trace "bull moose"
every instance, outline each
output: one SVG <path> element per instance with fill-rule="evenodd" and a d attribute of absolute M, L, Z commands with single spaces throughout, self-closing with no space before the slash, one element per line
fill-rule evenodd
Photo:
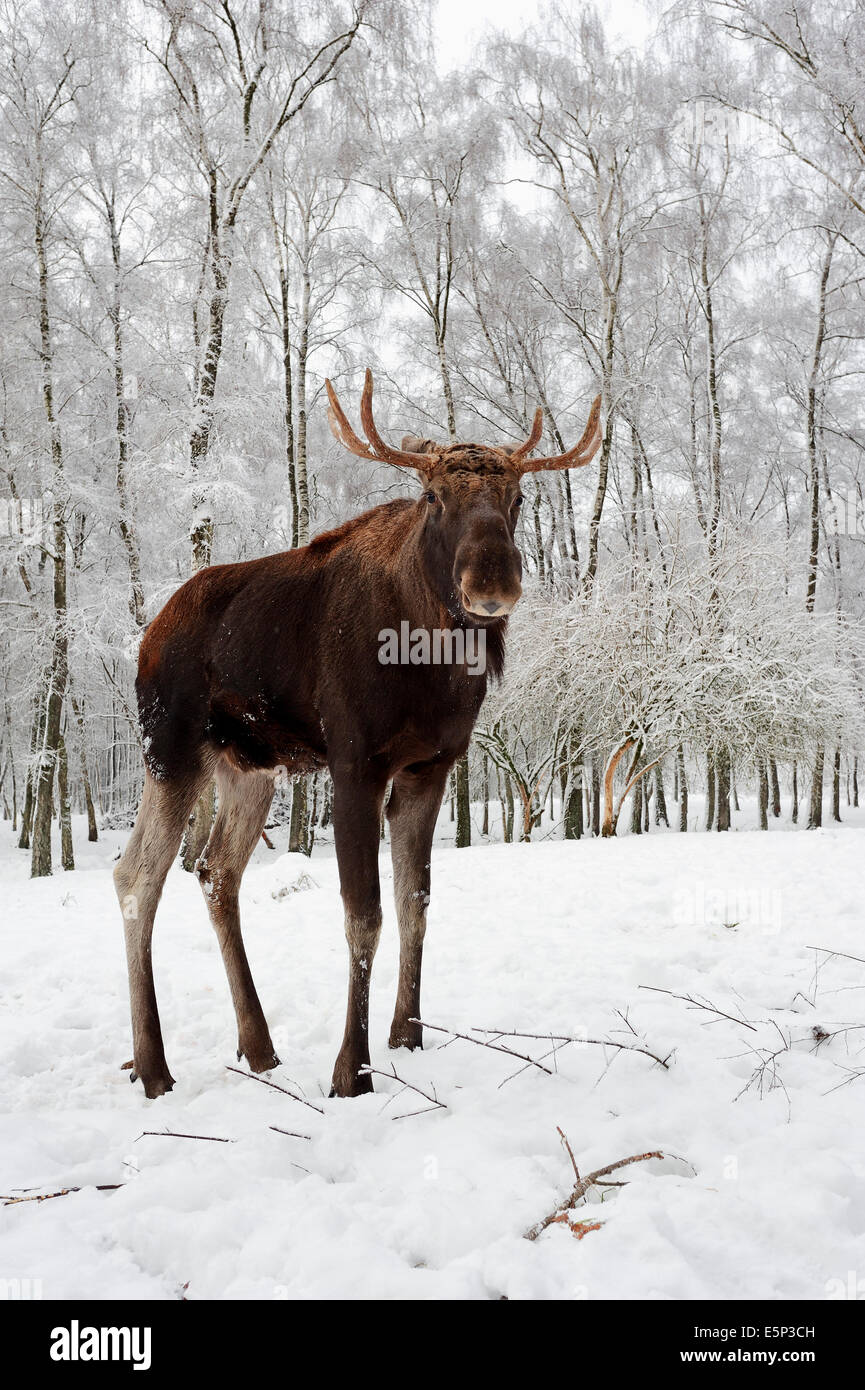
<path fill-rule="evenodd" d="M 360 407 L 366 443 L 354 432 L 328 380 L 329 424 L 339 443 L 356 456 L 416 471 L 422 495 L 381 504 L 297 549 L 247 562 L 216 565 L 199 571 L 173 595 L 147 629 L 141 645 L 136 686 L 144 749 L 145 785 L 135 827 L 113 874 L 124 917 L 134 1045 L 132 1079 L 141 1078 L 147 1097 L 158 1097 L 174 1086 L 164 1051 L 153 978 L 151 944 L 154 917 L 167 873 L 197 799 L 215 778 L 219 806 L 207 843 L 195 867 L 222 953 L 237 1017 L 239 1050 L 255 1073 L 279 1064 L 242 944 L 238 899 L 241 877 L 266 822 L 279 769 L 298 775 L 327 767 L 333 782 L 333 824 L 350 962 L 346 1029 L 334 1068 L 331 1095 L 354 1096 L 371 1090 L 368 1036 L 369 979 L 382 925 L 378 862 L 382 805 L 387 791 L 400 952 L 398 993 L 389 1041 L 391 1047 L 421 1047 L 420 985 L 433 833 L 449 771 L 467 749 L 489 675 L 501 673 L 507 618 L 521 594 L 522 561 L 515 540 L 522 474 L 586 465 L 601 444 L 600 397 L 594 401 L 580 443 L 558 456 L 529 459 L 543 432 L 539 408 L 529 436 L 520 445 L 439 444 L 406 435 L 399 450 L 384 442 L 374 422 L 372 374 L 367 370 Z M 484 631 L 487 667 L 482 675 L 462 664 L 381 664 L 379 635 L 406 620 L 416 629 Z"/>

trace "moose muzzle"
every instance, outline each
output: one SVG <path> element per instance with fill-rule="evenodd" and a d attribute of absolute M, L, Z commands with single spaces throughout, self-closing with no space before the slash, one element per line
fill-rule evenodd
<path fill-rule="evenodd" d="M 498 519 L 498 523 L 474 529 L 458 548 L 454 568 L 454 573 L 463 607 L 472 616 L 487 620 L 502 618 L 511 613 L 522 593 L 521 579 L 522 565 L 520 554 L 503 521 Z"/>

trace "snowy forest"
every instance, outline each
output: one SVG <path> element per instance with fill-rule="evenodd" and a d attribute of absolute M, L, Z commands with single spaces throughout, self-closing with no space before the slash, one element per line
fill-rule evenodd
<path fill-rule="evenodd" d="M 540 405 L 546 454 L 571 447 L 600 391 L 604 439 L 591 467 L 529 478 L 519 535 L 525 594 L 510 623 L 506 679 L 490 692 L 449 798 L 456 843 L 532 838 L 543 823 L 565 837 L 728 828 L 741 796 L 756 797 L 759 822 L 818 827 L 857 805 L 865 729 L 865 431 L 862 424 L 865 256 L 865 10 L 861 0 L 693 0 L 654 6 L 652 38 L 633 51 L 610 33 L 605 10 L 561 0 L 528 16 L 524 30 L 492 28 L 454 71 L 435 52 L 434 6 L 422 0 L 51 0 L 2 0 L 0 164 L 0 801 L 34 877 L 51 874 L 53 825 L 68 870 L 83 838 L 131 825 L 144 777 L 133 687 L 140 636 L 169 596 L 201 566 L 283 551 L 377 503 L 416 491 L 416 480 L 345 454 L 327 429 L 325 377 L 355 411 L 366 366 L 374 368 L 382 432 L 501 443 L 524 438 Z M 329 826 L 329 781 L 322 773 L 279 789 L 272 837 L 306 852 Z"/>

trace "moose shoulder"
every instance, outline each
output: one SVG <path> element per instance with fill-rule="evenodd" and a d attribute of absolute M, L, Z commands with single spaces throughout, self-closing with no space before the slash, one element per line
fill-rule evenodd
<path fill-rule="evenodd" d="M 293 773 L 328 767 L 334 785 L 333 821 L 350 962 L 346 1025 L 332 1080 L 333 1094 L 350 1097 L 369 1090 L 368 993 L 381 922 L 378 864 L 380 815 L 387 788 L 400 949 L 399 986 L 389 1045 L 420 1047 L 420 983 L 433 832 L 449 770 L 465 750 L 486 690 L 486 673 L 501 671 L 507 618 L 521 594 L 521 560 L 514 536 L 521 501 L 520 478 L 525 472 L 580 466 L 590 461 L 600 444 L 600 399 L 594 402 L 583 438 L 569 453 L 530 460 L 542 432 L 539 410 L 529 437 L 518 447 L 442 444 L 406 437 L 398 450 L 383 441 L 373 419 L 371 374 L 367 371 L 360 411 L 366 443 L 353 431 L 328 381 L 330 428 L 353 455 L 415 469 L 423 487 L 420 498 L 381 505 L 292 552 L 203 570 L 178 589 L 150 626 L 142 642 L 136 688 L 145 750 L 145 788 L 135 827 L 114 875 L 125 925 L 134 1045 L 133 1079 L 141 1077 L 148 1097 L 160 1096 L 174 1084 L 165 1059 L 152 972 L 151 937 L 158 899 L 192 809 L 209 779 L 216 778 L 219 811 L 196 869 L 224 959 L 237 1017 L 239 1052 L 256 1072 L 278 1063 L 245 955 L 237 896 L 242 875 L 265 823 L 278 768 Z M 382 662 L 381 636 L 404 628 L 485 643 L 486 666 L 460 659 Z"/>

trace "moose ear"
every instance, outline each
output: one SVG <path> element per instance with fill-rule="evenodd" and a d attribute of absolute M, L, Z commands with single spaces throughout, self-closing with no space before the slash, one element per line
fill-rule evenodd
<path fill-rule="evenodd" d="M 426 454 L 436 452 L 440 446 L 433 440 L 410 435 L 405 435 L 401 442 L 401 447 L 404 451 L 408 451 L 413 453 Z"/>

